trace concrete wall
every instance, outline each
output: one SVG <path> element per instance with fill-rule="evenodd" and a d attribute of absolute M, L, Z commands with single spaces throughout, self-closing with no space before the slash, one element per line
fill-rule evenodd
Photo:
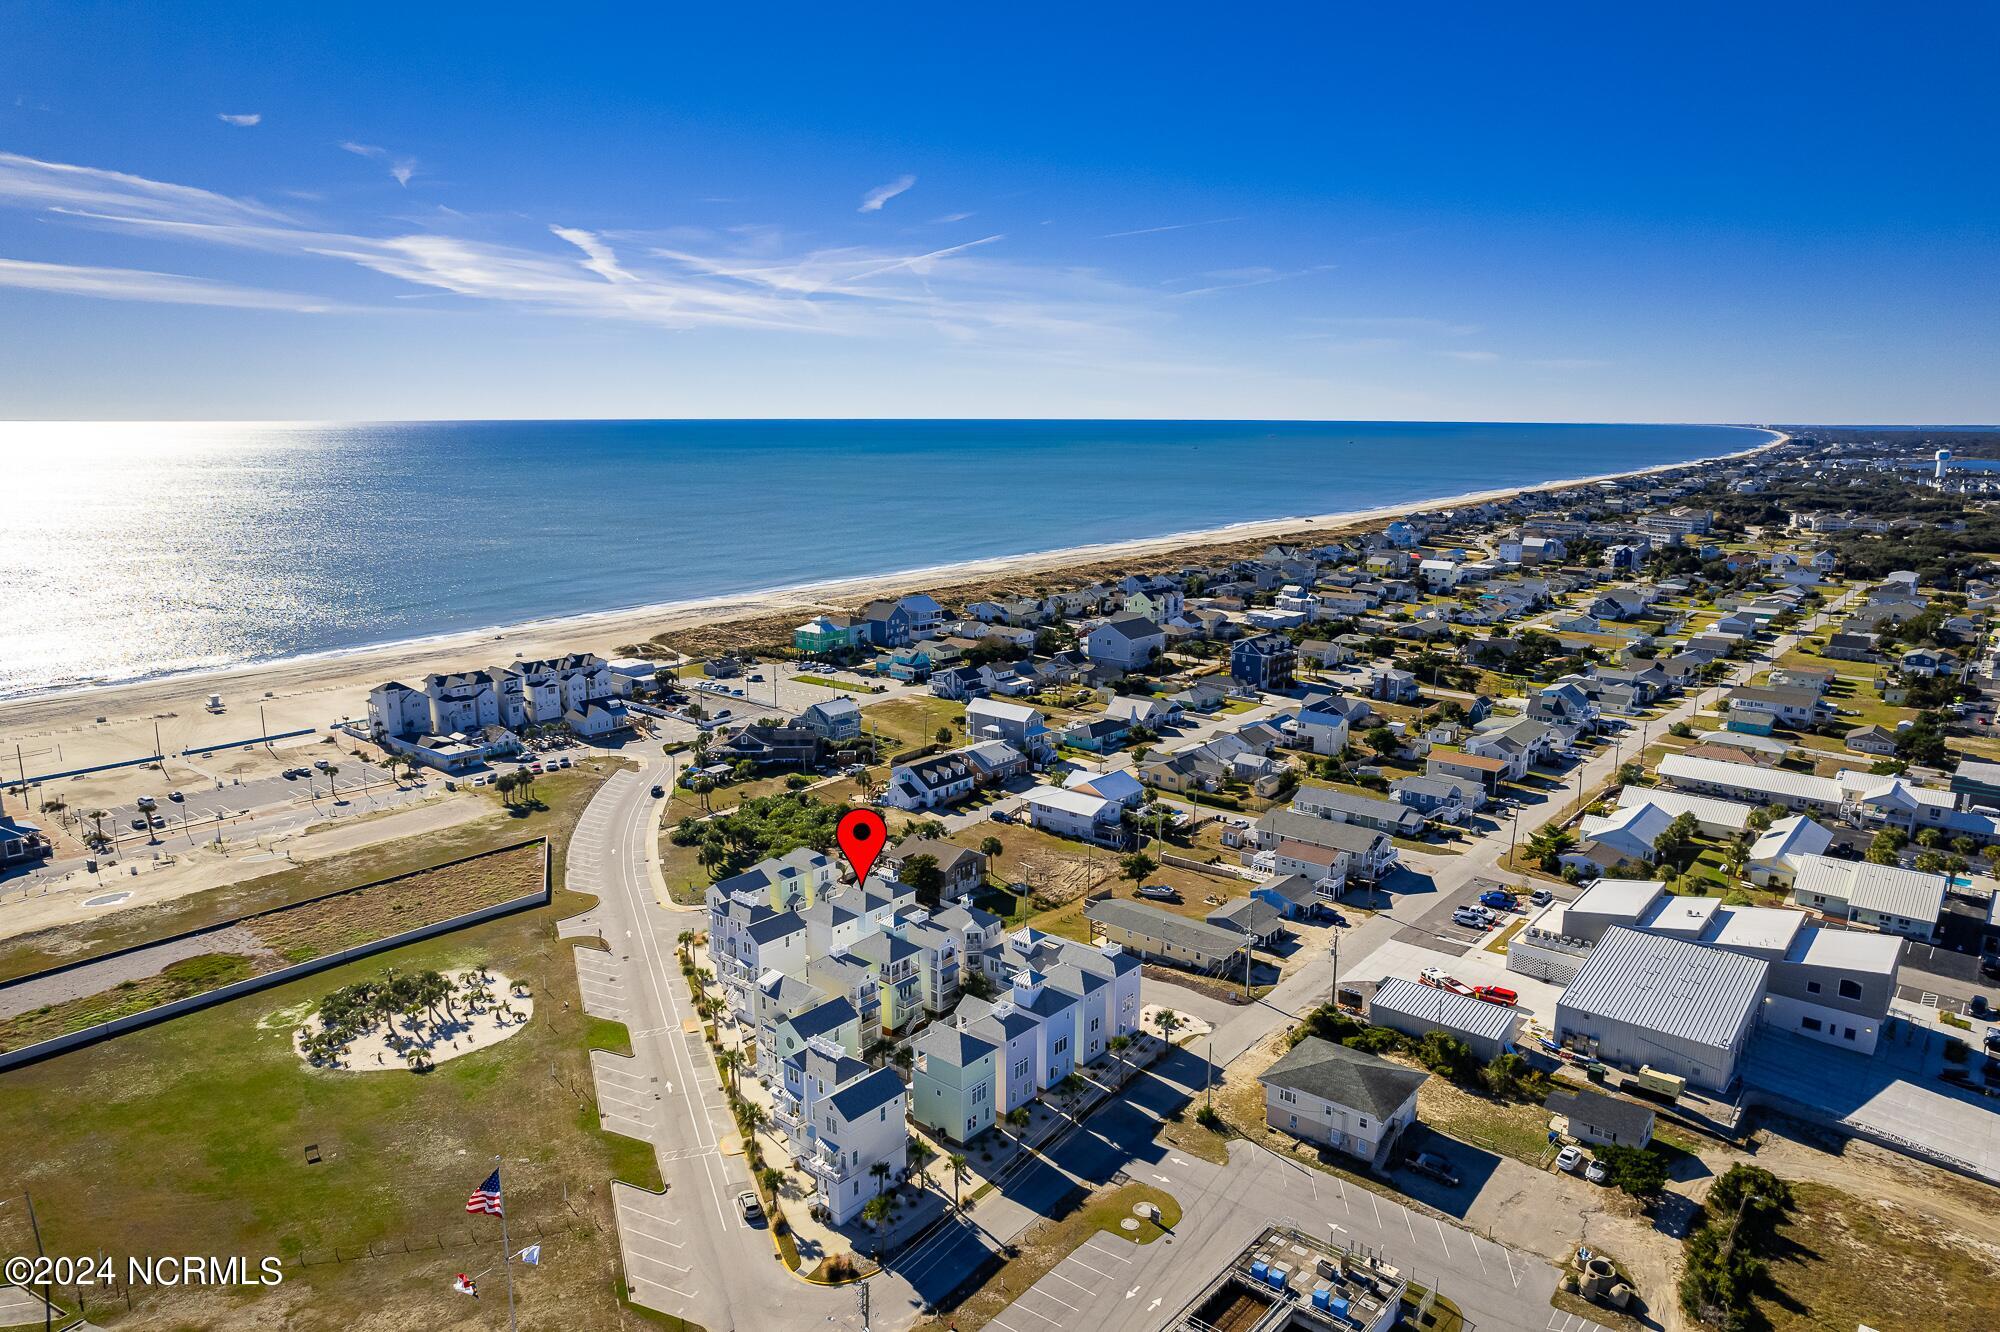
<path fill-rule="evenodd" d="M 300 963 L 21 1048 L 0 1053 L 0 1071 L 36 1062 L 98 1041 L 403 946 L 548 903 L 551 894 L 547 842 L 543 841 L 543 884 L 538 892 Z M 170 942 L 226 929 L 290 908 L 277 908 L 213 926 L 39 972 L 13 983 L 35 980 Z M 308 900 L 316 902 L 411 877 L 404 875 Z M 527 845 L 522 843 L 443 864 L 455 864 Z"/>

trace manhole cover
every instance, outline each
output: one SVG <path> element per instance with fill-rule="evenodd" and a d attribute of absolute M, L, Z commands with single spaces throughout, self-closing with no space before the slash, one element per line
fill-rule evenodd
<path fill-rule="evenodd" d="M 1140 1227 L 1139 1223 L 1136 1219 L 1126 1218 L 1121 1220 L 1121 1228 L 1127 1231 L 1137 1231 Z"/>

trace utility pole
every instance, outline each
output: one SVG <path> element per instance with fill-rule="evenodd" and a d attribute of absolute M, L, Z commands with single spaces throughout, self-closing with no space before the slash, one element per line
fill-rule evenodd
<path fill-rule="evenodd" d="M 870 1332 L 870 1296 L 869 1283 L 864 1280 L 858 1284 L 856 1290 L 858 1310 L 860 1315 L 862 1332 Z"/>

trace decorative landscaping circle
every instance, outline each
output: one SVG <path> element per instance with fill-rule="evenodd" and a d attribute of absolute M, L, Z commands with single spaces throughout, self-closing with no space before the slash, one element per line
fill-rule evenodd
<path fill-rule="evenodd" d="M 342 1072 L 419 1071 L 510 1038 L 524 1027 L 533 1014 L 534 1000 L 528 988 L 486 968 L 390 975 L 343 988 L 324 997 L 317 1008 L 294 1032 L 293 1045 L 299 1059 L 315 1067 Z"/>

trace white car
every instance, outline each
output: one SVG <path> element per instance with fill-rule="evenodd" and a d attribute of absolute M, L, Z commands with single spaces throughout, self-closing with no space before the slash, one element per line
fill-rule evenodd
<path fill-rule="evenodd" d="M 1558 1169 L 1566 1173 L 1576 1173 L 1586 1160 L 1581 1147 L 1572 1144 L 1562 1148 L 1556 1157 L 1555 1164 Z"/>
<path fill-rule="evenodd" d="M 1455 909 L 1453 915 L 1454 922 L 1460 925 L 1482 929 L 1487 928 L 1491 922 L 1490 914 L 1486 908 L 1477 906 L 1462 906 Z"/>
<path fill-rule="evenodd" d="M 1547 888 L 1536 888 L 1530 894 L 1530 900 L 1533 905 L 1540 906 L 1547 906 L 1553 902 L 1553 894 Z"/>
<path fill-rule="evenodd" d="M 1609 1177 L 1607 1168 L 1599 1161 L 1593 1158 L 1585 1169 L 1584 1176 L 1588 1182 L 1601 1185 L 1607 1183 Z"/>

